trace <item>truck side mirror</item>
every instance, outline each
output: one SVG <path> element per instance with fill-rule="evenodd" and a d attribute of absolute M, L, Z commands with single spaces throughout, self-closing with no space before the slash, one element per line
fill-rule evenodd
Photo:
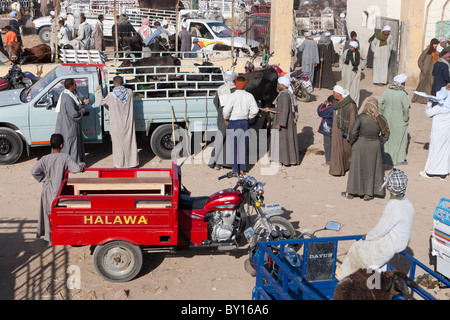
<path fill-rule="evenodd" d="M 39 107 L 44 107 L 48 110 L 49 110 L 53 107 L 54 103 L 53 98 L 53 94 L 46 93 L 37 103 L 36 105 Z"/>

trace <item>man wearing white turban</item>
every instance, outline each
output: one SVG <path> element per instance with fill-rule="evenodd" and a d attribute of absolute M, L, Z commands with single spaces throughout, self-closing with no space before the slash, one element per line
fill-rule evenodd
<path fill-rule="evenodd" d="M 385 26 L 380 34 L 376 34 L 371 46 L 371 50 L 372 50 L 374 54 L 373 69 L 373 83 L 377 85 L 384 85 L 388 83 L 388 75 L 389 63 L 392 51 L 394 46 L 394 41 L 391 35 L 390 37 L 391 27 L 389 26 Z"/>
<path fill-rule="evenodd" d="M 351 146 L 348 141 L 348 135 L 351 127 L 356 119 L 357 113 L 357 109 L 356 104 L 351 97 L 348 91 L 337 84 L 333 89 L 333 96 L 338 101 L 332 105 L 335 112 L 333 119 L 332 132 L 332 142 L 330 166 L 329 173 L 334 176 L 344 176 L 350 167 L 350 160 L 352 151 Z"/>
<path fill-rule="evenodd" d="M 273 121 L 271 133 L 270 160 L 275 164 L 280 164 L 285 166 L 296 165 L 300 164 L 298 138 L 297 134 L 296 115 L 297 109 L 296 98 L 289 88 L 291 87 L 290 80 L 286 77 L 280 77 L 278 80 L 278 86 L 279 94 L 273 103 L 274 103 L 276 112 Z"/>
<path fill-rule="evenodd" d="M 349 49 L 345 50 L 340 57 L 340 61 L 339 65 L 341 73 L 342 83 L 343 87 L 348 89 L 352 98 L 355 102 L 358 108 L 360 104 L 360 92 L 361 72 L 365 69 L 367 61 L 365 58 L 361 57 L 360 51 L 358 50 L 359 44 L 355 41 L 351 41 L 349 44 Z"/>
<path fill-rule="evenodd" d="M 183 22 L 181 26 L 182 30 L 179 33 L 179 37 L 181 41 L 181 52 L 187 52 L 191 51 L 192 47 L 192 36 L 188 30 L 188 24 L 185 22 Z M 182 56 L 183 58 L 187 57 L 189 57 L 184 54 Z"/>
<path fill-rule="evenodd" d="M 406 74 L 399 74 L 394 79 L 394 83 L 383 93 L 378 102 L 379 112 L 387 119 L 390 130 L 390 136 L 388 141 L 383 146 L 382 151 L 383 163 L 391 165 L 396 165 L 407 164 L 406 160 L 408 139 L 408 130 L 410 114 L 410 99 L 404 87 L 407 79 Z"/>

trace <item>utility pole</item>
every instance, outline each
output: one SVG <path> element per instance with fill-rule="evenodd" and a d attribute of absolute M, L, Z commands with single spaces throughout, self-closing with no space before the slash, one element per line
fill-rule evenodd
<path fill-rule="evenodd" d="M 118 49 L 118 29 L 117 10 L 116 5 L 117 7 L 117 0 L 114 0 L 114 17 L 115 39 L 115 48 L 116 54 L 119 50 Z"/>

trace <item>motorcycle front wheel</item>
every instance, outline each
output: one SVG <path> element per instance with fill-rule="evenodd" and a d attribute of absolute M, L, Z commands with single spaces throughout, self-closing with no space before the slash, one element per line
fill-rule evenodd
<path fill-rule="evenodd" d="M 311 99 L 311 95 L 303 89 L 298 89 L 296 93 L 296 97 L 297 97 L 299 101 L 304 102 L 309 102 Z"/>
<path fill-rule="evenodd" d="M 282 217 L 278 216 L 274 216 L 268 219 L 271 225 L 272 230 L 267 230 L 266 225 L 262 223 L 254 230 L 255 232 L 254 236 L 250 240 L 249 246 L 252 248 L 257 245 L 258 242 L 262 241 L 266 241 L 271 231 L 276 230 L 279 232 L 280 236 L 279 240 L 284 240 L 293 239 L 295 236 L 295 230 L 291 223 L 286 219 Z M 282 238 L 282 233 L 280 233 L 284 230 L 289 231 L 290 237 L 287 239 Z"/>

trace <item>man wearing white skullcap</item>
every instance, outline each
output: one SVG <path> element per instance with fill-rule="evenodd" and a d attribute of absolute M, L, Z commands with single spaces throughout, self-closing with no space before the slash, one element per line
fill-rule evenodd
<path fill-rule="evenodd" d="M 178 33 L 180 34 L 178 35 L 181 41 L 181 46 L 180 50 L 181 52 L 187 52 L 192 51 L 192 37 L 191 33 L 187 30 L 188 26 L 189 25 L 185 22 L 183 22 L 181 26 L 182 30 Z M 186 54 L 187 53 L 183 53 L 185 54 L 182 54 L 183 58 L 187 57 Z"/>
<path fill-rule="evenodd" d="M 353 47 L 354 49 L 358 49 L 359 45 L 358 42 L 354 41 L 351 41 L 349 44 L 349 46 Z"/>
<path fill-rule="evenodd" d="M 213 6 L 213 10 L 209 16 L 208 17 L 209 20 L 212 20 L 224 23 L 224 19 L 221 13 L 220 8 L 218 4 L 214 4 Z"/>
<path fill-rule="evenodd" d="M 374 54 L 373 67 L 373 83 L 377 85 L 384 85 L 388 83 L 388 77 L 389 63 L 391 55 L 394 45 L 394 41 L 391 35 L 390 37 L 391 26 L 385 26 L 380 34 L 376 34 L 371 46 L 371 48 Z"/>
<path fill-rule="evenodd" d="M 276 112 L 272 124 L 270 150 L 270 160 L 275 164 L 288 166 L 291 165 L 297 165 L 300 163 L 299 154 L 299 148 L 297 132 L 296 120 L 297 104 L 295 95 L 289 90 L 291 86 L 290 80 L 286 77 L 278 77 L 278 87 L 279 93 L 274 102 Z"/>
<path fill-rule="evenodd" d="M 333 108 L 335 111 L 333 119 L 332 134 L 330 168 L 329 173 L 334 176 L 344 176 L 350 167 L 351 147 L 348 141 L 348 135 L 351 127 L 356 119 L 357 113 L 356 103 L 352 99 L 347 90 L 338 85 L 333 88 L 333 95 L 337 102 L 333 104 Z"/>
<path fill-rule="evenodd" d="M 348 49 L 344 50 L 343 54 L 340 56 L 340 60 L 339 67 L 341 72 L 342 84 L 345 88 L 349 91 L 350 95 L 355 102 L 358 109 L 360 104 L 360 88 L 361 76 L 362 72 L 365 68 L 367 63 L 366 59 L 362 57 L 360 52 L 358 49 L 359 45 L 357 41 L 354 40 L 349 42 Z"/>
<path fill-rule="evenodd" d="M 396 82 L 400 84 L 405 84 L 407 79 L 407 75 L 404 74 L 400 74 L 395 77 L 394 78 L 394 82 Z"/>
<path fill-rule="evenodd" d="M 227 147 L 226 136 L 226 131 L 227 127 L 223 115 L 223 107 L 225 106 L 228 99 L 231 94 L 236 91 L 235 80 L 237 75 L 233 70 L 229 70 L 224 73 L 224 79 L 225 83 L 218 88 L 214 100 L 214 105 L 217 111 L 217 124 L 218 130 L 215 136 L 214 145 L 208 165 L 210 168 L 214 168 L 219 171 L 222 167 L 231 168 L 232 163 L 227 163 L 227 159 L 231 161 L 232 155 Z"/>
<path fill-rule="evenodd" d="M 441 37 L 439 40 L 439 44 L 436 49 L 436 51 L 440 54 L 444 49 L 447 45 L 448 41 L 446 37 Z"/>
<path fill-rule="evenodd" d="M 405 88 L 405 84 L 407 80 L 407 76 L 404 74 L 400 74 L 394 77 L 394 83 L 382 95 L 378 101 L 378 107 L 379 113 L 385 117 L 389 123 L 390 133 L 389 140 L 383 145 L 382 150 L 383 163 L 396 166 L 397 165 L 407 164 L 406 158 L 407 154 L 408 135 L 408 131 L 410 115 L 410 100 Z"/>

